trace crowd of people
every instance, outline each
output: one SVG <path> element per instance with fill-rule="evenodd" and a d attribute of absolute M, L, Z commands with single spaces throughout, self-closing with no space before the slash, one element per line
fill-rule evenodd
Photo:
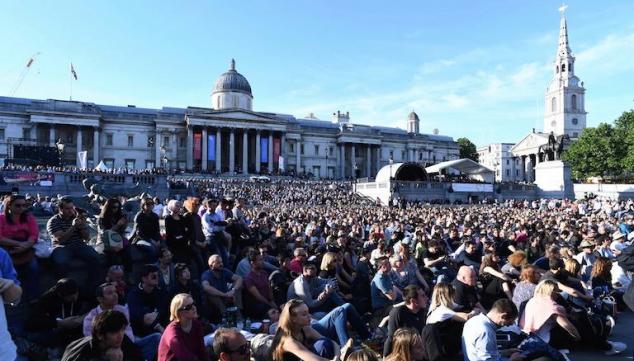
<path fill-rule="evenodd" d="M 122 198 L 109 198 L 94 219 L 66 197 L 50 200 L 51 218 L 38 220 L 31 211 L 36 201 L 17 194 L 5 196 L 0 213 L 0 344 L 0 360 L 234 360 L 279 361 L 294 360 L 387 361 L 481 360 L 564 360 L 563 350 L 589 349 L 609 356 L 623 352 L 627 346 L 609 337 L 632 295 L 631 274 L 634 270 L 634 201 L 562 200 L 510 201 L 490 205 L 446 206 L 399 203 L 386 208 L 352 194 L 349 182 L 282 180 L 262 182 L 218 178 L 192 181 L 196 196 L 179 199 L 143 198 L 140 211 L 130 220 L 122 210 Z"/>

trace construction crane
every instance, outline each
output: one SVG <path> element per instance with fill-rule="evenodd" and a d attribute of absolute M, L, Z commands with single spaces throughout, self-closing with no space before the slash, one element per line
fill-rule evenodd
<path fill-rule="evenodd" d="M 26 76 L 29 72 L 33 64 L 38 56 L 39 56 L 40 52 L 38 52 L 32 56 L 27 62 L 25 67 L 22 70 L 16 81 L 9 92 L 9 96 L 14 96 L 17 91 L 23 82 Z"/>

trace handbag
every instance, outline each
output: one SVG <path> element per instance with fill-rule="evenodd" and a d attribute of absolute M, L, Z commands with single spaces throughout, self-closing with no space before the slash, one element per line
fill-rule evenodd
<path fill-rule="evenodd" d="M 124 240 L 122 236 L 118 233 L 112 230 L 104 230 L 98 235 L 97 242 L 97 246 L 101 248 L 102 246 L 104 251 L 112 251 L 116 252 L 124 248 Z"/>

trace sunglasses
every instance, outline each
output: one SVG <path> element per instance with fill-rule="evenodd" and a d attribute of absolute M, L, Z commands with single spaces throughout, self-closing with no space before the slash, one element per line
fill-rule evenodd
<path fill-rule="evenodd" d="M 196 307 L 195 303 L 191 303 L 185 306 L 181 306 L 183 307 L 179 308 L 180 311 L 189 311 L 196 308 Z"/>
<path fill-rule="evenodd" d="M 228 350 L 228 353 L 238 353 L 242 355 L 245 355 L 250 352 L 250 345 L 251 345 L 250 341 L 247 341 L 246 343 L 239 347 L 234 350 Z"/>

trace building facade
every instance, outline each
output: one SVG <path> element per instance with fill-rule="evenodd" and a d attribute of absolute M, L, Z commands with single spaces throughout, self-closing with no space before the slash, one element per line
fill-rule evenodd
<path fill-rule="evenodd" d="M 101 105 L 87 102 L 0 97 L 0 159 L 16 159 L 15 146 L 24 145 L 54 147 L 63 144 L 62 163 L 78 164 L 77 153 L 86 151 L 87 167 L 93 167 L 101 161 L 108 167 L 138 169 L 159 167 L 226 174 L 254 174 L 283 171 L 312 173 L 316 177 L 338 178 L 373 177 L 380 168 L 390 162 L 418 162 L 425 165 L 458 158 L 459 148 L 451 137 L 434 134 L 420 134 L 419 116 L 412 112 L 405 123 L 407 129 L 363 125 L 351 123 L 349 114 L 337 111 L 329 122 L 312 117 L 300 118 L 285 114 L 253 111 L 253 97 L 250 84 L 245 77 L 236 71 L 235 63 L 232 59 L 230 69 L 219 77 L 212 91 L 210 108 L 195 107 L 150 109 L 131 106 Z"/>
<path fill-rule="evenodd" d="M 513 143 L 494 143 L 477 149 L 478 155 L 478 162 L 483 165 L 495 171 L 495 178 L 496 182 L 514 182 L 522 180 L 522 174 L 519 166 L 520 164 L 518 159 L 512 156 L 511 149 L 514 145 Z"/>

